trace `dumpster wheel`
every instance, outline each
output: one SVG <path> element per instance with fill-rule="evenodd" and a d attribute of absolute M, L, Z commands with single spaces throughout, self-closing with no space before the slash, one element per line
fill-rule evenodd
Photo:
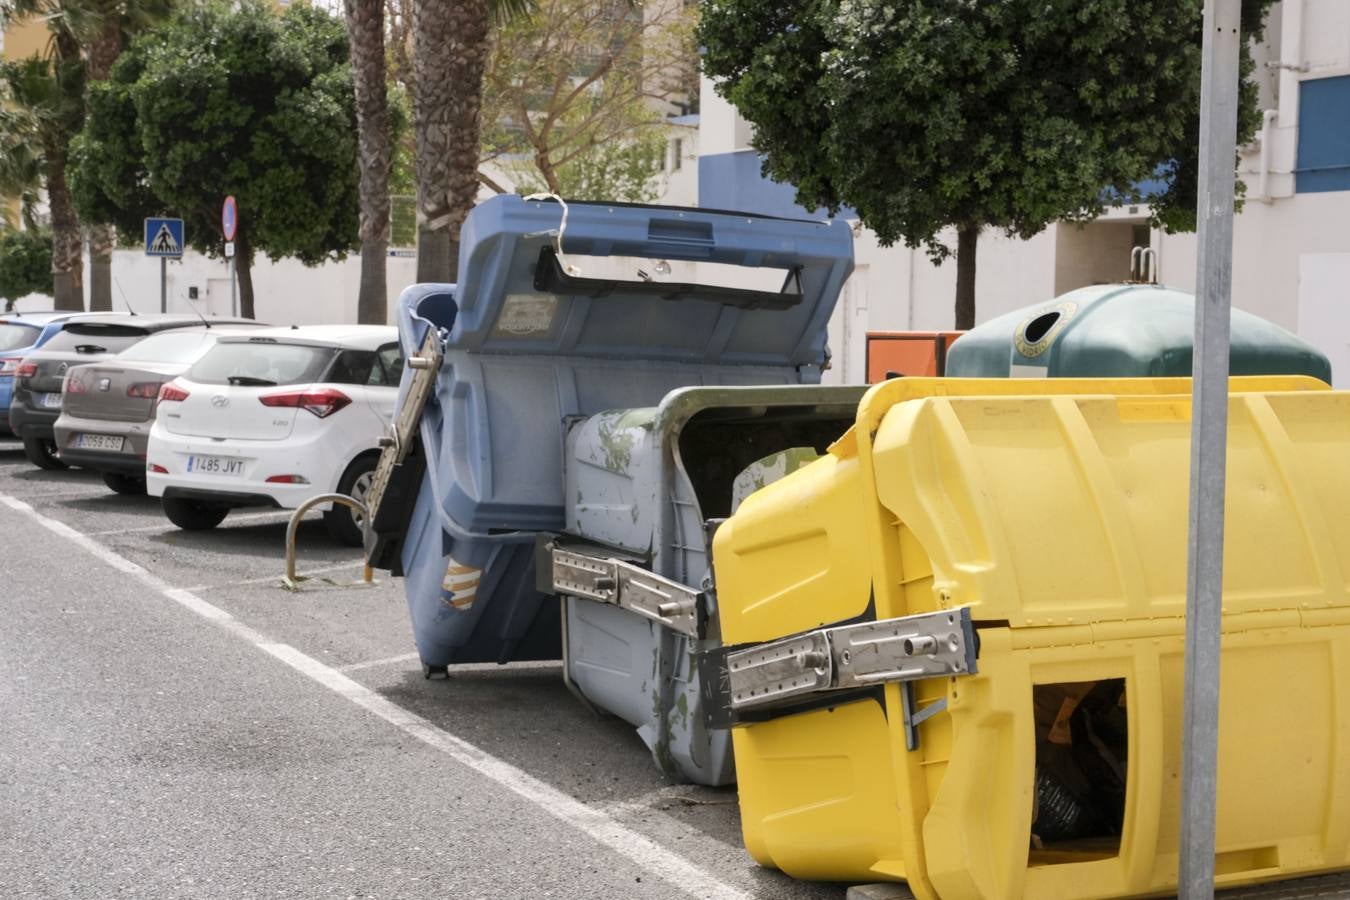
<path fill-rule="evenodd" d="M 421 666 L 425 680 L 440 679 L 448 680 L 449 676 L 448 670 L 448 666 L 443 665 L 439 666 L 434 666 L 422 661 Z"/>

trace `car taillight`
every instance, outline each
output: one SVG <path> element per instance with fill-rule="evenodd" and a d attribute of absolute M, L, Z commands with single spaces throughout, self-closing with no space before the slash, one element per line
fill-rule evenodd
<path fill-rule="evenodd" d="M 65 392 L 69 394 L 82 394 L 88 392 L 88 387 L 84 380 L 79 377 L 72 376 L 67 378 L 64 388 Z"/>
<path fill-rule="evenodd" d="M 267 395 L 258 398 L 263 405 L 271 407 L 302 408 L 322 419 L 349 405 L 352 401 L 348 396 L 334 389 L 325 389 L 317 391 L 306 391 Z"/>
<path fill-rule="evenodd" d="M 267 483 L 295 484 L 310 484 L 309 480 L 305 476 L 296 474 L 286 474 L 282 475 L 277 475 L 269 476 L 266 480 Z"/>
<path fill-rule="evenodd" d="M 159 390 L 158 395 L 159 402 L 180 401 L 186 400 L 190 396 L 189 392 L 180 387 L 174 382 L 170 382 L 162 385 Z"/>
<path fill-rule="evenodd" d="M 0 377 L 5 377 L 14 376 L 22 362 L 22 358 L 6 358 L 0 360 Z"/>
<path fill-rule="evenodd" d="M 147 471 L 156 474 L 167 474 L 168 470 L 164 466 L 154 463 L 147 463 Z"/>
<path fill-rule="evenodd" d="M 14 372 L 14 377 L 22 378 L 35 377 L 38 372 L 38 368 L 37 364 L 21 361 L 20 360 Z"/>
<path fill-rule="evenodd" d="M 153 399 L 158 396 L 165 383 L 159 382 L 142 382 L 130 384 L 126 392 L 129 397 L 145 399 Z"/>

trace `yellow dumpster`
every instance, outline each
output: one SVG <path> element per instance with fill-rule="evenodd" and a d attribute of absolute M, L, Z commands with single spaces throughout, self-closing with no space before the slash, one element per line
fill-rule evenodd
<path fill-rule="evenodd" d="M 899 379 L 875 386 L 861 402 L 856 425 L 822 459 L 752 495 L 715 533 L 714 554 L 726 690 L 747 848 L 758 862 L 801 878 L 849 881 L 906 880 L 919 898 L 1075 898 L 1166 894 L 1177 881 L 1190 409 L 1189 380 L 1049 380 Z M 1350 397 L 1308 377 L 1233 378 L 1230 406 L 1216 878 L 1221 887 L 1350 867 Z"/>

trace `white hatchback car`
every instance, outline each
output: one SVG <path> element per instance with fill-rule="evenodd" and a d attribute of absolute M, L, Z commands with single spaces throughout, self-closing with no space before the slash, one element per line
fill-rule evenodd
<path fill-rule="evenodd" d="M 338 492 L 363 500 L 378 459 L 377 443 L 391 421 L 403 363 L 395 328 L 378 326 L 292 326 L 221 336 L 216 345 L 184 374 L 162 386 L 147 453 L 147 493 L 162 498 L 163 511 L 177 527 L 203 531 L 219 524 L 233 507 L 256 506 L 294 508 L 315 495 Z M 362 542 L 360 519 L 344 506 L 333 505 L 325 511 L 325 523 L 335 538 L 356 546 Z"/>

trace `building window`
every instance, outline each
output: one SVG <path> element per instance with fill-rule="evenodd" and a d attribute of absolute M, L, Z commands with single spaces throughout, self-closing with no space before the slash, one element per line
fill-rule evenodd
<path fill-rule="evenodd" d="M 672 142 L 672 155 L 670 169 L 673 172 L 678 171 L 682 168 L 683 146 L 683 139 L 679 138 L 675 138 Z"/>
<path fill-rule="evenodd" d="M 1296 176 L 1296 192 L 1322 192 L 1350 190 L 1350 75 L 1328 78 L 1304 80 L 1300 84 L 1300 105 Z"/>

